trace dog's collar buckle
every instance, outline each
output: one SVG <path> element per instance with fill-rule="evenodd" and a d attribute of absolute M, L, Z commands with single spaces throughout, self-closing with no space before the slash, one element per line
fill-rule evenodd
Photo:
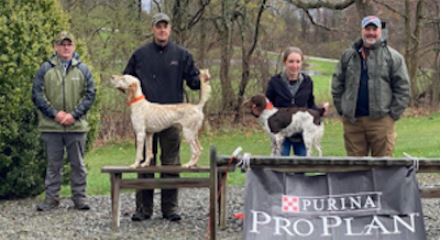
<path fill-rule="evenodd" d="M 127 103 L 128 106 L 130 106 L 135 103 L 141 100 L 144 100 L 145 98 L 145 96 L 143 95 L 136 97 L 132 99 L 132 100 Z"/>

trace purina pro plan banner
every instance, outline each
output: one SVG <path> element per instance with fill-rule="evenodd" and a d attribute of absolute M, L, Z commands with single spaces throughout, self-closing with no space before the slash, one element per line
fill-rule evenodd
<path fill-rule="evenodd" d="M 419 192 L 414 170 L 406 167 L 378 169 L 345 173 L 331 173 L 322 175 L 308 176 L 302 173 L 289 173 L 277 172 L 264 168 L 253 168 L 248 171 L 247 175 L 244 231 L 245 239 L 260 239 L 264 240 L 277 239 L 346 240 L 376 240 L 381 239 L 396 240 L 422 240 L 426 238 Z"/>

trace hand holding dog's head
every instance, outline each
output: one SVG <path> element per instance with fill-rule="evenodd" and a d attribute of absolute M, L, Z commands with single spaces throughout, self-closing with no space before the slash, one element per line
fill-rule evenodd
<path fill-rule="evenodd" d="M 209 81 L 209 80 L 211 77 L 209 71 L 209 69 L 200 69 L 200 76 L 199 74 L 200 81 L 204 81 L 205 82 Z"/>

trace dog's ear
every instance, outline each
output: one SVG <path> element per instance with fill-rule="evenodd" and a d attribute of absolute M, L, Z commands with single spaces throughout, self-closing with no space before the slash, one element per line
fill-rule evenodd
<path fill-rule="evenodd" d="M 261 114 L 263 111 L 264 110 L 256 105 L 257 104 L 252 103 L 251 105 L 251 109 L 250 107 L 252 115 L 258 118 Z"/>
<path fill-rule="evenodd" d="M 136 90 L 137 90 L 137 86 L 136 83 L 133 83 L 129 85 L 128 90 L 127 96 L 128 102 L 132 100 L 135 96 Z"/>
<path fill-rule="evenodd" d="M 324 112 L 324 109 L 317 109 L 319 110 L 313 109 L 307 109 L 307 111 L 312 117 L 313 115 L 313 121 L 315 125 L 320 125 L 321 123 L 321 118 Z"/>
<path fill-rule="evenodd" d="M 134 92 L 135 93 L 138 87 L 136 83 L 131 83 L 129 86 L 130 91 Z"/>

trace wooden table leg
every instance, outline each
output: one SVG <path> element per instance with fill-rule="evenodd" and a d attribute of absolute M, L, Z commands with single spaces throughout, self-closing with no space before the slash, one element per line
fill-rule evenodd
<path fill-rule="evenodd" d="M 121 177 L 121 173 L 112 173 L 110 174 L 111 178 L 111 194 L 112 214 L 112 230 L 117 231 L 120 225 L 120 204 L 119 199 L 120 191 Z"/>
<path fill-rule="evenodd" d="M 218 192 L 218 181 L 216 157 L 216 152 L 214 148 L 212 146 L 211 153 L 210 178 L 210 206 L 209 221 L 210 239 L 213 240 L 217 239 L 216 238 L 217 226 L 217 206 L 218 196 L 217 198 Z"/>
<path fill-rule="evenodd" d="M 226 227 L 226 208 L 227 180 L 227 171 L 223 171 L 218 173 L 218 177 L 219 181 L 218 184 L 219 194 L 218 198 L 219 204 L 219 225 L 220 229 L 225 229 Z"/>

